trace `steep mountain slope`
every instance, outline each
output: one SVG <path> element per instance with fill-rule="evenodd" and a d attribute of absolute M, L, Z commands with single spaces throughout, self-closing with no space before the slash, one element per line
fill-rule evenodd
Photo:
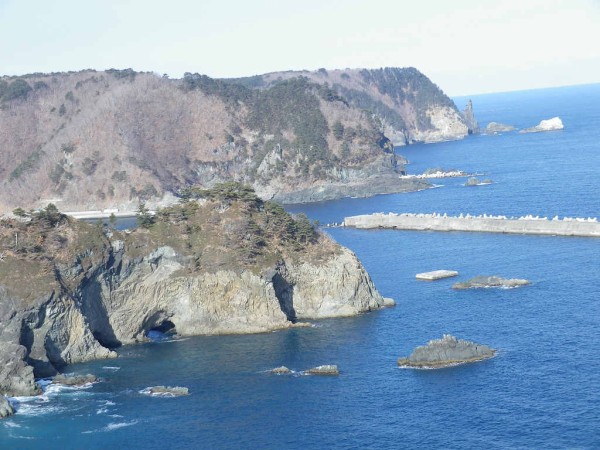
<path fill-rule="evenodd" d="M 427 183 L 397 178 L 404 169 L 387 136 L 405 142 L 458 138 L 467 134 L 467 128 L 452 102 L 416 69 L 392 69 L 272 74 L 240 80 L 217 80 L 197 74 L 187 74 L 182 80 L 172 80 L 149 73 L 138 73 L 128 70 L 89 71 L 0 78 L 0 212 L 19 206 L 36 209 L 53 199 L 62 210 L 92 210 L 104 208 L 134 209 L 140 201 L 157 201 L 191 184 L 210 186 L 223 181 L 239 181 L 253 186 L 262 197 L 291 203 L 423 189 Z"/>

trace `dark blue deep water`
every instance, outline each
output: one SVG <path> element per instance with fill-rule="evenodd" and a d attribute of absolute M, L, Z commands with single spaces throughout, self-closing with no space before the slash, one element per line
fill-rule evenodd
<path fill-rule="evenodd" d="M 397 307 L 353 318 L 318 321 L 316 327 L 249 336 L 200 337 L 121 348 L 119 359 L 75 365 L 68 369 L 76 373 L 94 372 L 105 380 L 87 389 L 50 391 L 38 399 L 17 399 L 18 414 L 0 423 L 0 448 L 260 449 L 281 448 L 600 448 L 600 239 L 464 233 L 445 233 L 329 228 L 325 231 L 358 254 L 382 294 L 396 299 Z M 379 196 L 368 199 L 348 199 L 290 208 L 294 213 L 302 211 L 323 223 L 341 221 L 344 216 L 372 212 L 434 212 L 556 216 L 600 216 L 600 85 L 474 96 L 475 111 L 482 125 L 494 120 L 526 128 L 554 115 L 563 118 L 564 131 L 524 135 L 474 136 L 462 141 L 397 149 L 411 161 L 407 171 L 414 173 L 439 166 L 483 173 L 494 181 L 493 185 L 465 188 L 460 178 L 436 180 L 442 187 L 415 193 Z M 434 371 L 397 369 L 395 359 L 445 332 L 498 348 L 498 357 L 484 362 Z M 453 291 L 450 287 L 456 279 L 427 283 L 415 281 L 415 273 L 442 268 L 460 271 L 460 281 L 483 273 L 531 279 L 532 286 L 511 290 Z M 272 376 L 263 372 L 280 364 L 299 370 L 326 363 L 338 364 L 342 372 L 338 378 Z M 180 398 L 149 398 L 138 391 L 156 384 L 189 386 L 192 395 Z M 459 108 L 466 101 L 456 98 Z"/>

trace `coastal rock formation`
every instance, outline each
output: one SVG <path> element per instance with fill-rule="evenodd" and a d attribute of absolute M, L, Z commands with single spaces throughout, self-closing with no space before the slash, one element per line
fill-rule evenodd
<path fill-rule="evenodd" d="M 0 395 L 0 418 L 5 418 L 14 414 L 14 409 L 8 400 L 2 395 Z"/>
<path fill-rule="evenodd" d="M 519 133 L 531 133 L 548 131 L 563 130 L 564 126 L 561 119 L 558 117 L 554 117 L 554 118 L 543 120 L 536 126 L 529 128 L 524 129 L 519 131 Z"/>
<path fill-rule="evenodd" d="M 180 335 L 254 333 L 290 327 L 301 319 L 348 316 L 381 308 L 387 304 L 354 254 L 317 232 L 305 216 L 294 219 L 275 203 L 261 201 L 252 191 L 238 185 L 227 184 L 207 191 L 195 191 L 190 200 L 141 219 L 147 225 L 131 232 L 119 232 L 67 218 L 49 207 L 23 221 L 5 218 L 0 227 L 0 245 L 11 250 L 6 252 L 0 266 L 0 393 L 11 395 L 32 395 L 40 392 L 33 376 L 53 376 L 67 364 L 117 356 L 113 349 L 121 345 L 146 341 L 150 330 L 173 331 Z M 19 240 L 15 249 L 15 232 Z"/>
<path fill-rule="evenodd" d="M 506 279 L 496 276 L 478 276 L 467 281 L 455 283 L 451 288 L 460 290 L 476 288 L 502 288 L 506 289 L 524 286 L 530 284 L 530 281 L 523 279 Z"/>
<path fill-rule="evenodd" d="M 94 375 L 91 374 L 70 376 L 62 374 L 58 374 L 52 378 L 52 384 L 58 384 L 66 386 L 82 386 L 90 383 L 94 383 L 98 381 L 98 378 Z"/>
<path fill-rule="evenodd" d="M 470 177 L 464 185 L 470 187 L 474 186 L 478 186 L 492 184 L 492 180 L 488 179 L 480 180 L 479 178 L 475 177 Z"/>
<path fill-rule="evenodd" d="M 292 373 L 292 371 L 290 369 L 285 366 L 281 366 L 272 369 L 269 371 L 271 374 L 280 375 L 287 375 Z"/>
<path fill-rule="evenodd" d="M 514 126 L 500 123 L 496 122 L 489 122 L 485 129 L 485 134 L 491 135 L 492 134 L 498 134 L 498 133 L 514 131 L 516 129 Z"/>
<path fill-rule="evenodd" d="M 452 335 L 446 334 L 440 339 L 431 340 L 424 346 L 418 346 L 408 358 L 398 358 L 398 365 L 402 367 L 415 368 L 427 368 L 431 369 L 447 367 L 467 363 L 474 362 L 490 358 L 494 356 L 497 351 L 487 346 L 464 340 L 458 339 Z"/>
<path fill-rule="evenodd" d="M 172 397 L 186 396 L 189 395 L 189 389 L 186 387 L 157 386 L 156 386 L 143 389 L 142 393 L 155 396 Z"/>
<path fill-rule="evenodd" d="M 473 109 L 472 100 L 469 99 L 462 113 L 462 117 L 463 117 L 468 127 L 469 134 L 478 134 L 480 131 L 478 123 L 475 117 Z"/>
<path fill-rule="evenodd" d="M 340 373 L 337 365 L 322 365 L 307 370 L 303 373 L 310 375 L 336 376 Z"/>
<path fill-rule="evenodd" d="M 328 96 L 340 96 L 350 107 L 370 111 L 380 124 L 382 132 L 396 147 L 416 142 L 436 142 L 460 139 L 474 132 L 473 126 L 478 127 L 470 105 L 469 119 L 462 115 L 452 100 L 444 94 L 442 90 L 415 68 L 386 67 L 381 69 L 356 69 L 276 72 L 245 78 L 224 80 L 233 83 L 239 83 L 257 89 L 271 88 L 285 80 L 289 80 L 301 76 L 321 86 Z"/>
<path fill-rule="evenodd" d="M 430 186 L 426 183 L 397 178 L 404 173 L 404 162 L 394 153 L 393 145 L 464 138 L 470 130 L 453 102 L 433 83 L 415 68 L 390 68 L 375 70 L 358 70 L 285 72 L 232 80 L 221 80 L 187 72 L 181 80 L 127 69 L 27 75 L 0 79 L 0 149 L 0 173 L 4 173 L 0 189 L 0 213 L 6 213 L 19 206 L 28 210 L 43 207 L 53 198 L 66 211 L 114 209 L 133 212 L 141 201 L 152 207 L 170 204 L 179 190 L 194 183 L 209 188 L 218 183 L 234 181 L 252 185 L 262 198 L 292 203 L 417 190 Z M 2 90 L 20 86 L 16 97 L 3 97 Z"/>

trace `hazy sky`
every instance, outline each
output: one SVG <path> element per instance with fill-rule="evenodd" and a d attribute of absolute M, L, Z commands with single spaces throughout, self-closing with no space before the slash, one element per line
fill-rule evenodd
<path fill-rule="evenodd" d="M 0 74 L 17 74 L 84 69 L 129 68 L 168 74 L 180 78 L 184 72 L 199 72 L 215 77 L 238 77 L 280 70 L 354 67 L 413 66 L 422 71 L 450 95 L 457 95 L 563 85 L 600 82 L 600 0 L 293 0 L 238 0 L 0 0 Z"/>

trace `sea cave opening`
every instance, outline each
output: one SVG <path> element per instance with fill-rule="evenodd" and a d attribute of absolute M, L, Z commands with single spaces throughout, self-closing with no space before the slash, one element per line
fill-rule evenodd
<path fill-rule="evenodd" d="M 158 341 L 171 338 L 172 336 L 176 334 L 176 326 L 172 321 L 168 320 L 164 320 L 159 324 L 153 327 L 147 332 L 147 336 L 150 340 L 154 341 Z"/>

